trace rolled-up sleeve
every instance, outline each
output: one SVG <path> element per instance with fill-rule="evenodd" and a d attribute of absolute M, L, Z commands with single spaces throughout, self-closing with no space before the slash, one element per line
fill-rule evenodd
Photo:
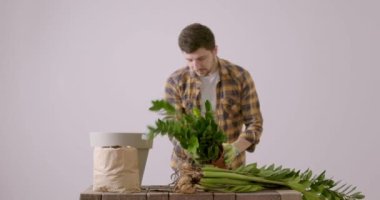
<path fill-rule="evenodd" d="M 246 151 L 253 152 L 256 144 L 260 143 L 260 139 L 263 129 L 263 120 L 262 115 L 260 109 L 260 105 L 259 101 L 254 82 L 251 76 L 248 72 L 244 72 L 243 76 L 244 80 L 242 88 L 242 105 L 243 122 L 246 128 L 239 137 L 243 137 L 249 141 L 253 143 Z"/>

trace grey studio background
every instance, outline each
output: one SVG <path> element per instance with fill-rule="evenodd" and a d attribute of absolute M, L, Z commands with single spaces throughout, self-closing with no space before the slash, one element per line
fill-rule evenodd
<path fill-rule="evenodd" d="M 273 163 L 303 170 L 310 168 L 317 173 L 327 169 L 327 175 L 357 186 L 371 200 L 380 199 L 377 189 L 380 176 L 380 162 L 377 153 L 379 149 L 379 122 L 380 26 L 379 1 L 328 0 L 248 1 L 239 0 L 231 1 L 220 0 L 208 1 L 153 1 L 34 0 L 0 0 L 0 199 L 16 200 L 21 199 L 79 199 L 79 193 L 92 184 L 92 149 L 89 142 L 89 131 L 107 131 L 146 132 L 146 126 L 153 123 L 159 116 L 148 111 L 151 100 L 161 98 L 163 94 L 164 83 L 169 74 L 186 63 L 177 46 L 177 37 L 181 29 L 190 23 L 199 22 L 207 25 L 214 31 L 219 49 L 219 55 L 248 69 L 254 78 L 261 103 L 264 120 L 264 130 L 261 142 L 255 153 L 248 156 L 248 162 L 257 162 L 261 165 Z M 172 171 L 169 166 L 171 146 L 167 138 L 157 138 L 150 152 L 143 181 L 144 185 L 169 184 Z"/>

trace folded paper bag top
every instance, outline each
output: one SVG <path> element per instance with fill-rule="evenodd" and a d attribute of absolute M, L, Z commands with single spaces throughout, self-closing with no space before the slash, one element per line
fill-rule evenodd
<path fill-rule="evenodd" d="M 96 147 L 102 147 L 109 146 L 107 147 L 118 146 L 125 147 L 129 146 L 137 149 L 137 153 L 139 170 L 139 174 L 140 184 L 141 184 L 143 177 L 146 163 L 148 155 L 149 149 L 152 148 L 152 140 L 146 139 L 146 135 L 142 133 L 138 133 L 116 132 L 90 132 L 90 140 L 91 146 Z"/>

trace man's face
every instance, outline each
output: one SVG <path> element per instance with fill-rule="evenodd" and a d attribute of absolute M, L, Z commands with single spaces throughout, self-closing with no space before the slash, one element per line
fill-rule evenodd
<path fill-rule="evenodd" d="M 216 58 L 217 52 L 217 47 L 213 50 L 208 50 L 202 47 L 191 53 L 187 53 L 183 52 L 185 58 L 187 62 L 187 64 L 197 75 L 202 76 L 207 76 L 207 75 L 215 70 L 217 66 L 217 56 Z"/>

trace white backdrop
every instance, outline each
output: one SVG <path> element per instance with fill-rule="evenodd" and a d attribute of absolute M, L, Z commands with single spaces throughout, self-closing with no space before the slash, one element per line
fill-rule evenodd
<path fill-rule="evenodd" d="M 261 165 L 274 163 L 303 170 L 310 168 L 316 172 L 327 171 L 327 176 L 356 185 L 371 200 L 380 199 L 380 195 L 376 192 L 380 178 L 380 162 L 376 154 L 379 150 L 379 78 L 380 26 L 379 1 L 310 1 L 297 0 L 275 1 L 224 0 L 204 1 L 154 1 L 34 0 L 0 0 L 0 199 L 16 200 L 21 199 L 79 199 L 79 194 L 92 183 L 92 150 L 89 143 L 89 131 L 131 131 L 145 132 L 147 124 L 152 124 L 158 116 L 148 111 L 151 100 L 161 98 L 163 94 L 164 82 L 170 73 L 185 63 L 177 46 L 177 37 L 181 29 L 190 23 L 199 22 L 209 26 L 215 33 L 219 49 L 219 55 L 248 69 L 253 76 L 261 102 L 264 121 L 264 129 L 262 140 L 255 153 L 248 155 L 248 162 L 257 162 Z M 157 138 L 149 154 L 143 184 L 169 184 L 171 171 L 169 161 L 171 146 L 166 138 Z"/>

